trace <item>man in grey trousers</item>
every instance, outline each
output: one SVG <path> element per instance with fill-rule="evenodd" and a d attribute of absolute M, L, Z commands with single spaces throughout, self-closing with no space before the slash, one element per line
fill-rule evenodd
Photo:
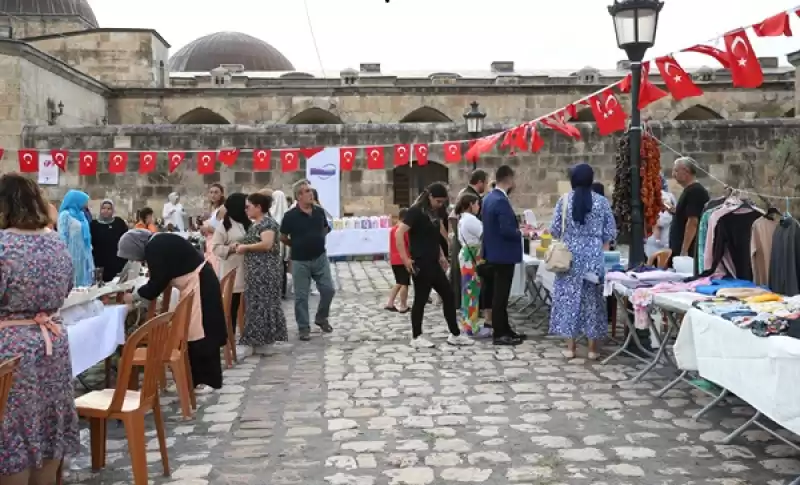
<path fill-rule="evenodd" d="M 323 208 L 315 204 L 310 183 L 306 180 L 300 180 L 293 185 L 293 192 L 297 205 L 284 214 L 280 227 L 280 240 L 286 245 L 291 247 L 291 261 L 295 303 L 295 316 L 298 326 L 300 340 L 310 340 L 310 319 L 308 305 L 308 300 L 312 279 L 315 283 L 320 294 L 320 302 L 313 322 L 325 333 L 329 333 L 333 330 L 329 322 L 330 307 L 335 293 L 328 259 L 325 248 L 325 239 L 331 228 Z"/>

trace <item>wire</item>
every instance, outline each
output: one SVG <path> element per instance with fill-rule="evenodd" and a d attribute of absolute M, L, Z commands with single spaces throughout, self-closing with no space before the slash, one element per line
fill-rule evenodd
<path fill-rule="evenodd" d="M 320 51 L 315 34 L 308 4 L 308 0 L 303 0 L 303 3 L 307 21 L 308 26 L 312 40 L 316 54 L 320 69 L 322 72 L 324 79 L 328 80 L 324 67 Z"/>

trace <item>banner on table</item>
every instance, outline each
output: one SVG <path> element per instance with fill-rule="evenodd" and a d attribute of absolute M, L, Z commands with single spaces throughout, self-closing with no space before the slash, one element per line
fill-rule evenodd
<path fill-rule="evenodd" d="M 306 168 L 306 177 L 310 182 L 313 188 L 317 190 L 320 202 L 325 209 L 335 218 L 340 217 L 340 151 L 338 147 L 333 148 L 325 148 L 307 159 Z"/>

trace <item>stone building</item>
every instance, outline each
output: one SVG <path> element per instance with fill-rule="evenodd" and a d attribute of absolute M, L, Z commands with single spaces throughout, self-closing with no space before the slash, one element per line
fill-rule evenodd
<path fill-rule="evenodd" d="M 265 42 L 242 33 L 220 32 L 201 37 L 170 56 L 170 45 L 159 33 L 149 29 L 111 29 L 99 27 L 87 0 L 0 0 L 0 147 L 4 149 L 2 170 L 16 170 L 18 148 L 85 150 L 195 150 L 228 147 L 277 149 L 291 147 L 423 143 L 467 138 L 462 117 L 470 102 L 477 101 L 487 114 L 487 133 L 548 113 L 625 76 L 625 61 L 611 69 L 584 68 L 573 71 L 518 70 L 512 61 L 496 61 L 485 69 L 467 72 L 385 72 L 379 63 L 364 63 L 337 73 L 297 72 L 288 58 Z M 643 115 L 681 151 L 694 156 L 713 172 L 733 177 L 744 162 L 768 162 L 772 141 L 796 132 L 795 67 L 781 66 L 777 58 L 763 58 L 766 81 L 760 89 L 733 89 L 726 70 L 704 67 L 689 71 L 706 94 L 676 103 L 668 97 L 648 107 Z M 111 175 L 102 156 L 98 176 L 80 177 L 73 159 L 58 186 L 47 188 L 57 201 L 68 188 L 83 187 L 97 200 L 111 196 L 125 212 L 146 205 L 159 209 L 169 191 L 180 190 L 191 206 L 199 207 L 207 184 L 221 180 L 230 190 L 251 190 L 265 186 L 285 189 L 305 172 L 252 172 L 249 156 L 243 155 L 237 165 L 212 175 L 198 176 L 191 160 L 174 174 L 167 174 L 165 155 L 156 174 L 137 175 L 137 163 L 129 163 L 128 174 Z M 547 145 L 541 153 L 509 157 L 499 153 L 487 154 L 478 165 L 490 169 L 506 162 L 516 167 L 519 174 L 516 204 L 548 212 L 564 188 L 566 167 L 580 159 L 594 164 L 602 181 L 613 181 L 615 137 L 601 138 L 594 133 L 591 112 L 586 108 L 575 119 L 585 136 L 580 143 L 543 130 Z M 387 213 L 409 203 L 421 185 L 440 179 L 462 186 L 471 168 L 467 163 L 444 165 L 434 145 L 428 166 L 367 171 L 363 159 L 354 171 L 341 174 L 343 212 L 359 214 Z"/>

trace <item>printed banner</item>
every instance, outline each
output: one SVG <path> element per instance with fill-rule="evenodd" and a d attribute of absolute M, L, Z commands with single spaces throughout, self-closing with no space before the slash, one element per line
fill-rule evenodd
<path fill-rule="evenodd" d="M 335 218 L 341 217 L 340 212 L 341 197 L 340 192 L 340 151 L 338 147 L 326 148 L 307 159 L 306 168 L 306 177 L 310 182 L 313 188 L 317 190 L 321 205 Z"/>

